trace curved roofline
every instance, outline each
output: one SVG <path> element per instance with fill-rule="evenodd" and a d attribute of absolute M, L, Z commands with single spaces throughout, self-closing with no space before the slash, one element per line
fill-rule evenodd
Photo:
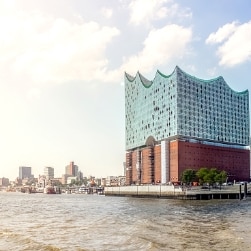
<path fill-rule="evenodd" d="M 152 86 L 153 82 L 153 81 L 156 77 L 157 73 L 158 74 L 164 78 L 170 78 L 174 73 L 179 71 L 183 74 L 191 78 L 201 82 L 205 84 L 209 84 L 217 80 L 222 79 L 224 83 L 230 90 L 236 94 L 244 94 L 248 93 L 248 89 L 247 89 L 243 91 L 236 91 L 231 88 L 226 82 L 224 78 L 221 76 L 216 77 L 211 79 L 202 79 L 191 75 L 187 73 L 181 69 L 177 66 L 176 66 L 172 73 L 168 75 L 163 74 L 163 73 L 158 70 L 156 72 L 154 79 L 151 81 L 146 78 L 138 71 L 137 72 L 135 76 L 136 77 L 134 77 L 129 74 L 125 72 L 125 78 L 130 82 L 134 82 L 137 77 L 141 80 L 140 81 L 145 88 L 148 88 Z"/>
<path fill-rule="evenodd" d="M 147 79 L 142 75 L 138 72 L 137 74 L 139 77 L 141 81 L 141 83 L 145 86 L 143 87 L 149 88 L 153 83 L 154 82 Z"/>
<path fill-rule="evenodd" d="M 198 78 L 198 77 L 191 75 L 184 71 L 180 68 L 177 66 L 176 65 L 175 70 L 179 70 L 180 71 L 184 74 L 196 80 L 206 83 L 212 82 L 219 79 L 223 79 L 225 81 L 223 77 L 222 76 L 214 77 L 216 78 L 206 79 Z"/>
<path fill-rule="evenodd" d="M 155 76 L 158 74 L 165 78 L 169 78 L 170 77 L 174 74 L 175 70 L 175 68 L 172 73 L 168 75 L 163 74 L 163 73 L 158 70 L 157 71 Z"/>
<path fill-rule="evenodd" d="M 153 81 L 151 81 L 146 78 L 141 74 L 138 72 L 140 71 L 138 71 L 135 76 L 136 77 L 134 77 L 129 74 L 125 72 L 125 78 L 130 82 L 134 82 L 137 77 L 139 78 L 142 84 L 145 88 L 149 88 L 153 83 Z"/>
<path fill-rule="evenodd" d="M 136 76 L 134 77 L 129 74 L 126 72 L 125 71 L 124 77 L 125 75 L 125 79 L 126 77 L 129 82 L 133 82 L 136 78 Z"/>
<path fill-rule="evenodd" d="M 179 70 L 180 71 L 184 74 L 188 76 L 205 84 L 210 84 L 210 83 L 220 79 L 223 80 L 224 85 L 226 85 L 230 90 L 236 94 L 244 94 L 248 93 L 248 89 L 247 89 L 243 91 L 236 91 L 230 87 L 222 76 L 220 76 L 210 79 L 202 79 L 191 75 L 185 72 L 177 66 L 176 65 L 175 70 Z"/>

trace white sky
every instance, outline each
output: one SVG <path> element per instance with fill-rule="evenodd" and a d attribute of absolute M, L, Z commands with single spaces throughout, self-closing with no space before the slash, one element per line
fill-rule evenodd
<path fill-rule="evenodd" d="M 0 177 L 15 179 L 18 175 L 18 166 L 31 166 L 34 175 L 43 174 L 44 165 L 54 167 L 56 175 L 61 177 L 70 161 L 74 161 L 85 176 L 92 175 L 99 177 L 123 174 L 123 163 L 125 159 L 125 148 L 124 89 L 123 84 L 125 71 L 132 75 L 139 71 L 149 80 L 153 79 L 157 69 L 168 76 L 178 64 L 184 71 L 199 78 L 208 79 L 222 75 L 231 88 L 239 92 L 251 87 L 251 1 L 214 0 L 210 1 L 193 0 L 189 1 L 181 0 L 94 0 L 90 1 L 78 0 L 16 0 L 0 0 L 0 113 L 1 117 L 0 132 Z"/>

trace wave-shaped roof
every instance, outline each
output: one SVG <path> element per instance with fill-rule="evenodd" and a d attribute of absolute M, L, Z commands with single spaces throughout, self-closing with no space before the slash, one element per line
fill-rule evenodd
<path fill-rule="evenodd" d="M 177 65 L 170 75 L 166 75 L 161 72 L 158 69 L 157 71 L 154 78 L 155 79 L 158 75 L 164 78 L 169 78 L 176 74 L 180 73 L 190 78 L 200 82 L 206 84 L 214 83 L 215 81 L 220 80 L 230 89 L 235 93 L 238 94 L 244 94 L 248 92 L 248 90 L 247 89 L 243 91 L 239 92 L 232 89 L 226 82 L 222 76 L 210 79 L 207 80 L 196 77 L 189 74 L 180 69 Z M 140 75 L 139 70 L 134 77 L 129 74 L 125 72 L 125 78 L 130 82 L 134 82 L 138 77 L 140 80 L 140 81 L 144 87 L 148 88 L 154 83 L 154 79 L 153 81 L 151 81 L 146 78 L 141 74 Z"/>

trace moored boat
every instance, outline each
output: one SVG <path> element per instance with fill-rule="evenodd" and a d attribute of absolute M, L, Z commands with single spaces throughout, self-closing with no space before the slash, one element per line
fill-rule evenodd
<path fill-rule="evenodd" d="M 53 187 L 49 186 L 46 186 L 44 189 L 44 193 L 47 194 L 55 194 L 56 193 Z"/>

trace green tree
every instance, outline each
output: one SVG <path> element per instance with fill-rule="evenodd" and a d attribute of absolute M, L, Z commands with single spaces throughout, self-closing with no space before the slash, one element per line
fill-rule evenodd
<path fill-rule="evenodd" d="M 196 171 L 192 169 L 187 169 L 183 171 L 181 179 L 182 181 L 183 182 L 187 184 L 188 184 L 194 181 L 196 177 Z"/>
<path fill-rule="evenodd" d="M 207 176 L 209 172 L 208 168 L 202 167 L 204 168 L 200 168 L 196 173 L 197 178 L 198 177 L 200 184 L 202 184 L 206 182 L 206 180 L 210 179 L 207 177 Z"/>
<path fill-rule="evenodd" d="M 209 171 L 209 182 L 208 180 L 209 185 L 213 185 L 216 181 L 216 176 L 218 175 L 219 171 L 215 168 L 211 168 Z"/>
<path fill-rule="evenodd" d="M 75 179 L 71 179 L 70 187 L 71 186 L 77 185 L 76 184 L 76 180 Z"/>
<path fill-rule="evenodd" d="M 222 171 L 218 173 L 215 178 L 215 182 L 217 182 L 221 185 L 225 182 L 227 178 L 227 174 L 226 171 Z"/>
<path fill-rule="evenodd" d="M 220 183 L 221 184 L 225 181 L 227 177 L 227 173 L 225 171 L 221 171 L 215 168 L 207 169 L 209 168 L 201 168 L 196 172 L 196 176 L 199 178 L 199 182 L 202 184 L 204 183 L 208 183 L 209 185 L 210 186 L 216 183 Z"/>

